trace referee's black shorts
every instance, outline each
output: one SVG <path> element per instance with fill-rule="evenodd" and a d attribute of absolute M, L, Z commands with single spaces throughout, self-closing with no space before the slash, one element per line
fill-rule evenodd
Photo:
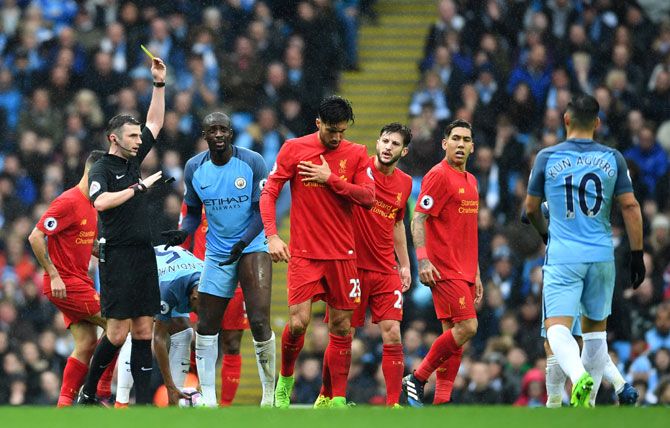
<path fill-rule="evenodd" d="M 105 247 L 105 262 L 100 262 L 100 282 L 101 312 L 103 317 L 115 319 L 126 319 L 144 316 L 154 316 L 160 309 L 160 294 L 155 253 L 152 245 L 137 245 L 139 246 Z"/>

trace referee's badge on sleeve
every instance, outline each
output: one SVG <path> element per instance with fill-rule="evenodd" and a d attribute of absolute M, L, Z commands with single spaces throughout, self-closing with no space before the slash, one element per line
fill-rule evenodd
<path fill-rule="evenodd" d="M 99 182 L 95 181 L 94 180 L 91 184 L 89 191 L 89 197 L 91 197 L 98 192 L 101 188 L 101 186 Z"/>

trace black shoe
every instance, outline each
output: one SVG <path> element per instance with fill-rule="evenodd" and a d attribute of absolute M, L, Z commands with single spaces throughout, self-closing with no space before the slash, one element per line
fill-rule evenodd
<path fill-rule="evenodd" d="M 425 382 L 422 382 L 415 378 L 414 374 L 411 374 L 404 377 L 402 381 L 402 387 L 403 391 L 406 395 L 408 403 L 410 407 L 423 407 L 424 392 L 424 388 Z"/>
<path fill-rule="evenodd" d="M 98 399 L 95 395 L 91 396 L 88 395 L 82 390 L 78 396 L 77 401 L 77 405 L 88 406 L 97 406 L 108 407 L 103 402 Z"/>

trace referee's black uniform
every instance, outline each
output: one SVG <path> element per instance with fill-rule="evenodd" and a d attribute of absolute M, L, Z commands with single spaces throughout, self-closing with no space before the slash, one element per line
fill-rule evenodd
<path fill-rule="evenodd" d="M 99 212 L 99 239 L 104 238 L 106 243 L 101 245 L 100 264 L 100 288 L 102 317 L 117 319 L 128 319 L 143 316 L 154 316 L 160 310 L 160 294 L 158 282 L 156 258 L 151 240 L 151 225 L 153 214 L 149 212 L 148 193 L 136 193 L 132 198 L 117 207 Z M 140 179 L 140 165 L 156 141 L 150 129 L 145 126 L 141 133 L 142 143 L 139 148 L 137 156 L 126 159 L 118 156 L 107 154 L 93 165 L 89 173 L 89 195 L 92 204 L 103 192 L 115 192 L 124 190 L 138 183 Z"/>

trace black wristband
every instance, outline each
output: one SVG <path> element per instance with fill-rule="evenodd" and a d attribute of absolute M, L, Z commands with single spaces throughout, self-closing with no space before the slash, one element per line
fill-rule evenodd
<path fill-rule="evenodd" d="M 143 193 L 147 191 L 147 186 L 142 183 L 137 183 L 130 187 L 134 190 L 134 195 L 136 195 L 139 193 Z"/>
<path fill-rule="evenodd" d="M 165 82 L 159 82 L 153 81 L 153 86 L 157 88 L 164 87 L 166 86 Z"/>

